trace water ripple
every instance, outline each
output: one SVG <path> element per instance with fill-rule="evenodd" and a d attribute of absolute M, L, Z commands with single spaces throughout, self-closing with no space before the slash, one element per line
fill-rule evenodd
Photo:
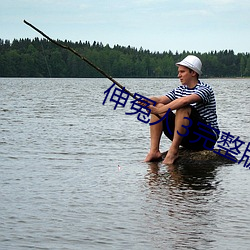
<path fill-rule="evenodd" d="M 126 116 L 123 108 L 114 109 L 113 103 L 102 104 L 105 90 L 111 85 L 106 79 L 1 79 L 0 88 L 0 156 L 1 160 L 0 177 L 1 190 L 0 217 L 0 249 L 151 249 L 249 249 L 250 218 L 248 210 L 250 203 L 248 192 L 250 172 L 240 164 L 198 166 L 194 164 L 167 167 L 161 164 L 147 164 L 142 162 L 148 149 L 149 143 L 148 125 L 139 122 L 135 116 Z M 213 86 L 217 97 L 219 120 L 222 131 L 238 136 L 247 143 L 250 139 L 248 135 L 250 131 L 249 96 L 250 81 L 246 79 L 209 79 L 208 82 Z M 161 94 L 179 84 L 177 79 L 120 79 L 121 83 L 129 89 L 145 95 Z M 166 139 L 161 146 L 165 151 L 170 145 Z M 238 100 L 233 96 L 242 96 Z M 244 99 L 244 105 L 240 102 Z"/>

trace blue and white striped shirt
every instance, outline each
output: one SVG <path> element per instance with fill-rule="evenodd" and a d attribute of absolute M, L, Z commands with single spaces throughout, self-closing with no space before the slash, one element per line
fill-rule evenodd
<path fill-rule="evenodd" d="M 214 94 L 213 89 L 209 85 L 204 83 L 200 81 L 198 81 L 198 83 L 195 87 L 191 89 L 186 86 L 187 85 L 182 85 L 174 89 L 165 95 L 172 101 L 182 97 L 188 96 L 192 94 L 196 94 L 200 97 L 202 101 L 197 103 L 195 103 L 189 104 L 192 106 L 197 110 L 200 115 L 207 123 L 211 125 L 211 127 L 215 129 L 219 129 L 217 121 L 216 107 L 216 103 Z"/>

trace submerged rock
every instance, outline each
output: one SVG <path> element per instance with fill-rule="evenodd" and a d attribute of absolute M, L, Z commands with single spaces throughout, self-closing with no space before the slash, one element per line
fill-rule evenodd
<path fill-rule="evenodd" d="M 216 165 L 227 164 L 233 164 L 238 162 L 237 158 L 225 151 L 220 149 L 208 150 L 194 151 L 196 150 L 186 150 L 188 149 L 181 148 L 179 151 L 179 157 L 175 162 L 175 164 L 188 164 L 192 163 L 199 164 L 211 164 L 211 163 Z M 163 160 L 168 152 L 164 152 L 162 155 Z"/>

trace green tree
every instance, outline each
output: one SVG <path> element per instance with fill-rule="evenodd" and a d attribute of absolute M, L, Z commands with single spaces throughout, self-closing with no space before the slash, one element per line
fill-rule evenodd
<path fill-rule="evenodd" d="M 250 57 L 248 57 L 247 60 L 245 69 L 244 74 L 246 76 L 250 76 Z"/>
<path fill-rule="evenodd" d="M 176 77 L 177 73 L 176 62 L 182 60 L 186 55 L 191 54 L 197 55 L 202 59 L 203 65 L 203 76 L 208 77 L 227 77 L 250 76 L 250 70 L 249 53 L 235 54 L 233 50 L 213 51 L 201 54 L 195 51 L 190 52 L 186 51 L 174 53 L 171 51 L 161 53 L 157 52 L 152 53 L 148 50 L 145 50 L 141 47 L 138 51 L 135 47 L 127 46 L 115 45 L 112 49 L 108 44 L 104 46 L 101 42 L 95 42 L 91 45 L 89 41 L 83 42 L 74 42 L 66 40 L 63 42 L 57 41 L 73 48 L 91 61 L 97 66 L 109 74 L 115 77 Z M 18 40 L 14 39 L 13 41 L 0 39 L 0 76 L 13 77 L 11 76 L 36 77 L 102 77 L 101 74 L 67 50 L 63 50 L 45 39 L 36 38 L 32 40 L 27 38 Z"/>

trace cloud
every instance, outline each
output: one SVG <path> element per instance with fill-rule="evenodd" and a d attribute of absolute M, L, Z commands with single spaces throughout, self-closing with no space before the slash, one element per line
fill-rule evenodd
<path fill-rule="evenodd" d="M 155 4 L 170 2 L 167 0 L 134 0 L 136 1 L 132 1 L 137 5 L 141 5 L 139 6 L 143 5 L 145 6 L 152 5 L 157 5 Z"/>
<path fill-rule="evenodd" d="M 210 1 L 203 0 L 199 0 L 201 1 L 197 1 L 197 3 L 202 3 L 206 7 L 212 8 L 214 10 L 219 10 L 224 12 L 229 10 L 233 10 L 236 11 L 239 9 L 245 8 L 249 8 L 250 6 L 250 2 L 247 0 L 240 0 L 242 1 L 236 0 L 208 0 Z"/>
<path fill-rule="evenodd" d="M 248 24 L 250 20 L 249 10 L 250 6 L 250 0 L 185 0 L 181 1 L 167 0 L 129 0 L 125 1 L 109 0 L 102 1 L 100 0 L 53 0 L 19 0 L 17 1 L 4 1 L 1 6 L 1 30 L 3 38 L 34 37 L 34 31 L 28 29 L 23 25 L 22 20 L 25 19 L 48 33 L 54 37 L 61 39 L 67 38 L 74 41 L 81 39 L 101 41 L 105 43 L 137 46 L 153 50 L 162 50 L 170 48 L 174 51 L 176 49 L 194 49 L 206 51 L 209 49 L 220 49 L 222 46 L 230 48 L 238 48 L 237 50 L 244 51 L 249 50 Z"/>
<path fill-rule="evenodd" d="M 209 0 L 211 1 L 206 1 L 207 4 L 212 5 L 210 4 L 215 5 L 226 5 L 236 3 L 240 3 L 240 1 L 238 0 Z"/>
<path fill-rule="evenodd" d="M 79 6 L 80 11 L 81 10 L 85 10 L 89 8 L 90 7 L 89 4 L 83 3 L 82 2 Z"/>

